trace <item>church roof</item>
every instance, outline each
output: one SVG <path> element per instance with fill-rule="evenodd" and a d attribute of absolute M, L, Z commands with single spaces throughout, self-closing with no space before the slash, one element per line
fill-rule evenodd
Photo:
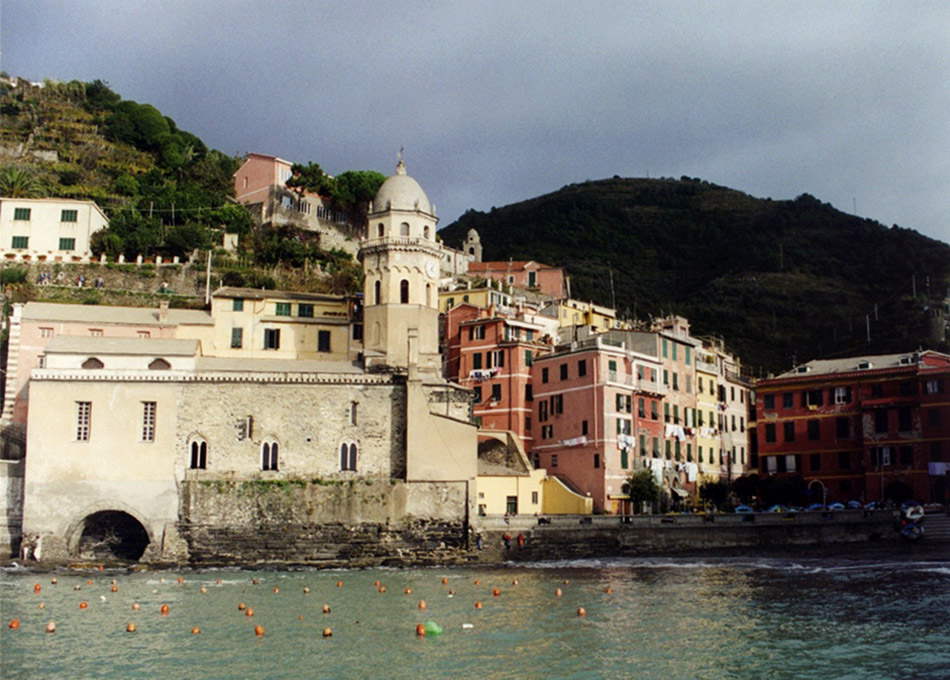
<path fill-rule="evenodd" d="M 396 210 L 419 211 L 431 215 L 435 215 L 428 198 L 417 181 L 406 173 L 405 165 L 401 159 L 396 167 L 396 174 L 386 179 L 378 191 L 373 201 L 372 212 L 381 212 L 387 210 Z"/>

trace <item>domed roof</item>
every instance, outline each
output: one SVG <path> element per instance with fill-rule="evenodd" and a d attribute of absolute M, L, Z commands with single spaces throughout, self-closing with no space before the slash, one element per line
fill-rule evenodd
<path fill-rule="evenodd" d="M 480 237 L 476 229 L 470 228 L 467 233 L 467 239 L 471 241 L 480 241 Z"/>
<path fill-rule="evenodd" d="M 391 209 L 398 210 L 420 211 L 429 214 L 433 214 L 429 200 L 417 181 L 406 173 L 405 165 L 401 159 L 396 167 L 396 174 L 386 179 L 379 189 L 373 201 L 373 212 L 379 212 Z"/>

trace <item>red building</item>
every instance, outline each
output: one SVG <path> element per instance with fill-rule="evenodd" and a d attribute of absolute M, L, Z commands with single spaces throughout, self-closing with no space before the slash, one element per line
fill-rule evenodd
<path fill-rule="evenodd" d="M 445 323 L 445 377 L 473 390 L 473 415 L 482 429 L 511 431 L 520 439 L 526 451 L 531 449 L 534 435 L 531 413 L 531 366 L 536 355 L 550 351 L 550 346 L 541 341 L 545 335 L 543 327 L 517 318 L 497 315 L 493 306 L 487 309 L 464 303 L 447 311 Z"/>
<path fill-rule="evenodd" d="M 661 443 L 664 433 L 663 398 L 668 389 L 660 382 L 660 364 L 656 357 L 630 350 L 601 336 L 596 335 L 566 347 L 554 354 L 537 357 L 533 366 L 535 437 L 531 455 L 536 466 L 561 479 L 578 492 L 590 496 L 596 512 L 625 513 L 631 510 L 623 487 L 625 481 L 635 469 L 651 468 L 662 485 L 676 477 L 674 462 L 664 455 Z"/>
<path fill-rule="evenodd" d="M 760 473 L 777 475 L 797 472 L 805 478 L 812 502 L 891 500 L 897 503 L 911 497 L 922 502 L 947 501 L 950 462 L 950 356 L 933 351 L 813 361 L 774 378 L 756 383 L 756 407 L 759 465 Z"/>
<path fill-rule="evenodd" d="M 467 273 L 471 276 L 478 276 L 499 281 L 518 288 L 539 292 L 557 299 L 563 299 L 569 297 L 563 269 L 531 261 L 501 261 L 497 262 L 473 262 L 468 265 Z"/>

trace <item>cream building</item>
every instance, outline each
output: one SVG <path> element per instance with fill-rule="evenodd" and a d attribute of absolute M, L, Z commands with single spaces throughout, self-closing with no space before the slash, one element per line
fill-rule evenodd
<path fill-rule="evenodd" d="M 70 199 L 47 198 L 41 199 L 19 198 L 0 198 L 0 257 L 7 261 L 62 262 L 89 262 L 92 253 L 90 245 L 92 234 L 108 226 L 108 218 L 94 202 Z"/>
<path fill-rule="evenodd" d="M 439 377 L 436 277 L 439 258 L 434 213 L 421 189 L 400 164 L 397 174 L 381 187 L 370 227 L 376 230 L 361 250 L 370 293 L 379 293 L 365 311 L 366 325 L 376 328 L 362 364 L 351 360 L 355 345 L 334 334 L 357 326 L 331 313 L 349 313 L 344 300 L 321 296 L 225 289 L 218 292 L 207 324 L 178 324 L 171 337 L 52 336 L 43 349 L 43 367 L 33 368 L 28 390 L 34 405 L 27 413 L 27 458 L 23 513 L 23 534 L 39 536 L 46 557 L 56 560 L 97 557 L 106 552 L 129 559 L 206 561 L 228 554 L 240 560 L 315 560 L 348 554 L 354 535 L 362 536 L 364 549 L 391 556 L 407 531 L 417 532 L 411 544 L 465 543 L 467 522 L 476 512 L 477 429 L 470 417 L 470 392 Z M 281 346 L 270 349 L 255 344 L 268 328 L 280 329 Z M 320 351 L 320 323 L 330 332 L 330 352 Z M 242 347 L 231 347 L 240 327 Z M 324 540 L 337 540 L 336 548 L 321 547 Z M 298 540 L 300 532 L 320 538 Z"/>

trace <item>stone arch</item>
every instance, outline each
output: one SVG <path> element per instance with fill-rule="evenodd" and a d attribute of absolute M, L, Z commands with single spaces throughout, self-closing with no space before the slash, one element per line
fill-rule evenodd
<path fill-rule="evenodd" d="M 377 226 L 377 237 L 382 238 L 385 236 L 385 227 L 384 225 L 381 221 Z"/>
<path fill-rule="evenodd" d="M 171 370 L 171 364 L 163 358 L 159 357 L 151 361 L 148 366 L 149 370 Z"/>
<path fill-rule="evenodd" d="M 276 471 L 280 470 L 279 459 L 281 451 L 281 446 L 279 441 L 276 437 L 268 436 L 263 439 L 260 447 L 261 459 L 261 471 Z"/>
<path fill-rule="evenodd" d="M 410 236 L 410 226 L 408 222 L 402 222 L 400 225 L 400 236 Z"/>
<path fill-rule="evenodd" d="M 79 514 L 79 519 L 71 524 L 65 535 L 68 553 L 75 557 L 94 559 L 116 559 L 132 561 L 139 560 L 148 547 L 154 544 L 154 537 L 147 524 L 138 513 L 122 503 L 116 502 L 94 504 Z"/>
<path fill-rule="evenodd" d="M 189 470 L 203 470 L 207 469 L 209 448 L 206 438 L 199 434 L 193 434 L 188 439 L 188 443 L 186 451 L 186 465 Z"/>
<path fill-rule="evenodd" d="M 92 369 L 92 370 L 104 368 L 104 364 L 101 360 L 96 357 L 88 357 L 80 366 L 84 369 Z"/>

